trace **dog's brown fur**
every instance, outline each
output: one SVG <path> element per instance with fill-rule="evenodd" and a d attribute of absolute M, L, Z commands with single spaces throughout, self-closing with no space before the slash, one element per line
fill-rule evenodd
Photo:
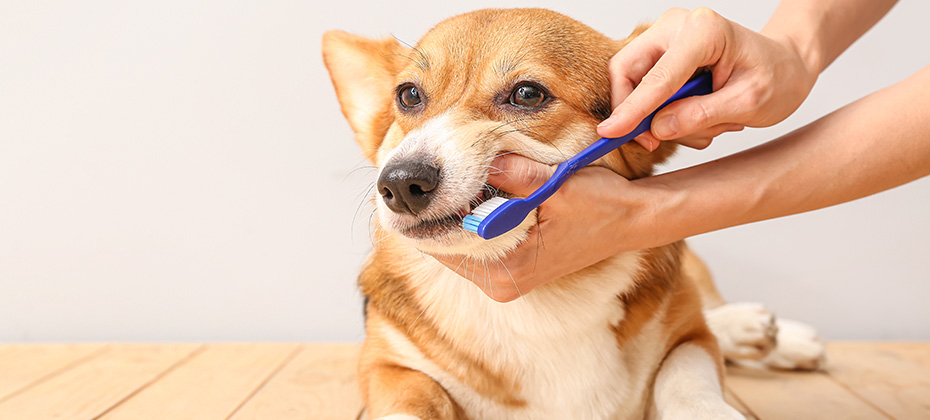
<path fill-rule="evenodd" d="M 526 73 L 546 84 L 556 99 L 536 115 L 542 123 L 508 137 L 508 148 L 551 164 L 562 160 L 544 142 L 558 142 L 559 153 L 574 154 L 595 138 L 594 126 L 610 113 L 610 94 L 606 68 L 609 58 L 646 28 L 640 27 L 626 40 L 616 42 L 565 16 L 539 9 L 478 11 L 446 20 L 426 34 L 415 49 L 404 47 L 393 39 L 371 40 L 339 32 L 328 32 L 324 38 L 324 57 L 343 110 L 366 156 L 378 166 L 409 134 L 441 115 L 449 115 L 458 131 L 470 135 L 451 139 L 462 152 L 494 156 L 502 147 L 478 143 L 501 121 L 515 120 L 507 109 L 494 105 L 502 87 L 514 84 L 509 75 Z M 529 384 L 522 380 L 526 367 L 505 357 L 497 358 L 473 339 L 482 332 L 444 323 L 448 316 L 430 293 L 437 282 L 465 282 L 414 249 L 409 242 L 383 231 L 392 227 L 382 225 L 375 236 L 381 238 L 366 263 L 358 282 L 367 298 L 367 334 L 359 369 L 360 385 L 371 417 L 401 414 L 423 418 L 465 419 L 469 412 L 520 413 L 538 403 L 540 396 L 526 395 Z M 624 366 L 651 384 L 665 357 L 687 343 L 703 349 L 714 360 L 719 379 L 722 366 L 716 340 L 703 320 L 700 288 L 717 297 L 705 269 L 682 269 L 683 263 L 701 264 L 681 242 L 639 252 L 631 282 L 618 287 L 614 303 L 623 315 L 611 328 L 622 353 Z M 551 296 L 571 302 L 584 294 L 593 283 L 618 276 L 619 259 L 612 258 L 537 289 L 523 299 Z M 646 176 L 675 149 L 673 143 L 666 142 L 653 154 L 632 142 L 596 162 L 630 179 Z M 426 92 L 426 106 L 416 113 L 398 112 L 394 100 L 397 84 L 413 80 Z M 627 403 L 635 413 L 647 415 L 653 391 L 638 384 Z M 454 380 L 478 394 L 480 403 L 462 403 L 439 382 Z M 439 379 L 414 366 L 431 365 L 450 378 Z M 518 229 L 502 250 L 519 242 L 527 224 Z M 476 312 L 496 310 L 497 306 L 475 308 Z"/>

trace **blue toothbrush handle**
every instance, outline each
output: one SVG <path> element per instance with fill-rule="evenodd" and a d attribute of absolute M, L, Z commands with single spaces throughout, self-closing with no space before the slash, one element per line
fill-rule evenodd
<path fill-rule="evenodd" d="M 635 129 L 626 135 L 615 138 L 602 138 L 596 141 L 574 156 L 558 165 L 554 174 L 544 185 L 525 199 L 534 202 L 540 199 L 539 204 L 557 191 L 572 174 L 614 150 L 650 129 L 653 119 L 658 112 L 671 103 L 684 98 L 712 93 L 713 81 L 711 72 L 704 72 L 689 81 L 673 95 L 645 118 L 639 124 Z"/>

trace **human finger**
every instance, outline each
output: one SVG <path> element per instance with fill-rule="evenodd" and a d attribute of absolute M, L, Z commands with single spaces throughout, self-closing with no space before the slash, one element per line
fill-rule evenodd
<path fill-rule="evenodd" d="M 666 140 L 682 138 L 723 124 L 744 122 L 751 109 L 744 104 L 742 89 L 737 89 L 733 87 L 725 87 L 720 90 L 707 95 L 685 98 L 668 105 L 656 114 L 651 127 L 651 132 L 658 140 Z"/>
<path fill-rule="evenodd" d="M 714 126 L 688 136 L 672 140 L 684 146 L 695 149 L 701 150 L 709 146 L 714 138 L 725 132 L 740 131 L 744 129 L 744 126 L 739 124 L 726 123 Z"/>
<path fill-rule="evenodd" d="M 490 172 L 487 182 L 497 188 L 519 196 L 527 196 L 543 185 L 554 173 L 554 168 L 519 155 L 513 154 L 506 154 L 496 158 L 491 165 L 497 170 Z"/>
<path fill-rule="evenodd" d="M 624 101 L 617 106 L 610 117 L 598 126 L 598 133 L 605 137 L 616 137 L 624 135 L 633 129 L 642 120 L 676 92 L 694 73 L 698 68 L 713 65 L 720 57 L 727 31 L 724 19 L 709 9 L 701 8 L 689 13 L 682 28 L 670 43 L 666 52 L 661 56 Z"/>
<path fill-rule="evenodd" d="M 677 31 L 677 17 L 686 14 L 688 10 L 677 8 L 673 8 L 666 12 L 658 21 L 643 32 L 632 39 L 611 58 L 608 64 L 608 73 L 611 89 L 611 109 L 615 108 L 622 103 L 666 51 L 670 40 Z"/>

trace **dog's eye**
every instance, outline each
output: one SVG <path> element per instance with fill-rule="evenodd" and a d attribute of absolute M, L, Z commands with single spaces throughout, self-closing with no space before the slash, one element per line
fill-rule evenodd
<path fill-rule="evenodd" d="M 541 88 L 533 84 L 521 84 L 516 87 L 511 94 L 510 99 L 510 104 L 524 108 L 536 108 L 547 98 Z"/>
<path fill-rule="evenodd" d="M 402 88 L 398 95 L 398 100 L 402 107 L 409 109 L 417 106 L 423 103 L 418 90 L 415 86 L 410 85 Z"/>

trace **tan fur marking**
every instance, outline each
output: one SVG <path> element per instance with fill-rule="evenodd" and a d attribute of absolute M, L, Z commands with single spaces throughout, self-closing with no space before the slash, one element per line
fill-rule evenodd
<path fill-rule="evenodd" d="M 365 364 L 360 376 L 369 418 L 376 418 L 387 415 L 404 414 L 415 416 L 421 419 L 454 420 L 465 420 L 466 417 L 460 408 L 440 385 L 423 373 L 394 364 L 384 363 L 370 363 L 378 357 L 368 357 L 362 360 Z M 377 340 L 368 340 L 365 345 L 370 348 L 377 347 Z M 369 350 L 365 353 L 379 354 L 379 350 Z"/>
<path fill-rule="evenodd" d="M 706 265 L 689 247 L 685 246 L 683 251 L 682 264 L 682 270 L 684 277 L 696 285 L 701 295 L 704 309 L 713 309 L 721 306 L 726 303 L 715 286 L 711 273 Z"/>
<path fill-rule="evenodd" d="M 678 345 L 688 342 L 704 348 L 717 362 L 718 377 L 722 378 L 722 360 L 716 339 L 709 330 L 704 319 L 700 296 L 695 285 L 683 278 L 680 269 L 684 242 L 680 241 L 671 245 L 647 250 L 644 259 L 644 268 L 637 277 L 636 287 L 618 297 L 626 308 L 627 314 L 616 328 L 618 343 L 622 348 L 627 341 L 639 333 L 643 326 L 657 316 L 661 317 L 668 339 L 663 354 L 667 354 Z"/>
<path fill-rule="evenodd" d="M 413 344 L 429 359 L 453 375 L 461 382 L 467 384 L 481 395 L 502 404 L 517 407 L 525 405 L 525 401 L 517 397 L 520 390 L 515 375 L 491 370 L 482 360 L 467 353 L 461 348 L 454 345 L 439 332 L 425 314 L 423 309 L 413 296 L 404 280 L 405 276 L 399 266 L 413 264 L 398 253 L 392 251 L 390 246 L 380 246 L 373 251 L 360 276 L 359 283 L 363 294 L 369 297 L 368 309 L 369 315 L 376 313 L 394 325 L 399 331 L 404 332 Z M 369 339 L 377 335 L 377 331 L 368 330 Z"/>

